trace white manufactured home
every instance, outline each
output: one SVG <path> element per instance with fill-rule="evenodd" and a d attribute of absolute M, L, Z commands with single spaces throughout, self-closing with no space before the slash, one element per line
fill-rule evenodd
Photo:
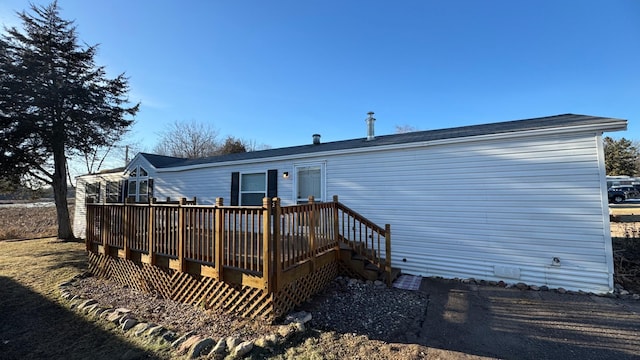
<path fill-rule="evenodd" d="M 613 291 L 613 262 L 602 132 L 626 130 L 627 120 L 566 114 L 556 116 L 375 137 L 371 126 L 367 137 L 321 144 L 317 136 L 307 145 L 196 159 L 186 159 L 139 153 L 122 172 L 79 176 L 74 226 L 75 236 L 84 237 L 84 200 L 99 202 L 131 200 L 145 202 L 152 198 L 197 198 L 197 204 L 214 204 L 215 197 L 223 197 L 225 205 L 260 205 L 262 197 L 280 197 L 284 206 L 302 202 L 311 194 L 318 201 L 328 201 L 337 194 L 341 202 L 378 224 L 392 224 L 392 263 L 406 273 L 451 278 L 471 278 L 537 285 L 602 293 Z"/>

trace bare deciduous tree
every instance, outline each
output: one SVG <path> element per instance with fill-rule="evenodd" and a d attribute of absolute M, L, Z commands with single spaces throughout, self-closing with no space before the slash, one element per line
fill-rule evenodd
<path fill-rule="evenodd" d="M 410 125 L 404 124 L 406 125 L 396 125 L 395 128 L 395 132 L 396 134 L 400 134 L 418 131 L 419 130 L 415 127 Z"/>
<path fill-rule="evenodd" d="M 218 134 L 218 130 L 208 124 L 199 123 L 194 121 L 189 122 L 183 121 L 176 121 L 165 129 L 162 133 L 159 141 L 153 150 L 157 154 L 185 158 L 197 158 L 217 155 L 219 146 L 217 140 Z"/>
<path fill-rule="evenodd" d="M 247 152 L 257 151 L 262 150 L 267 150 L 272 148 L 270 145 L 259 143 L 255 140 L 242 139 L 239 141 L 241 141 L 245 148 Z"/>

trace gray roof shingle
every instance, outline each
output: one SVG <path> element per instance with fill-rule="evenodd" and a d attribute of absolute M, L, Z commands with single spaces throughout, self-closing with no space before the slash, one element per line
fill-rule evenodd
<path fill-rule="evenodd" d="M 616 123 L 622 128 L 626 127 L 627 120 L 584 115 L 564 114 L 553 116 L 477 125 L 466 126 L 451 128 L 413 132 L 398 134 L 377 136 L 371 141 L 361 138 L 317 144 L 312 144 L 217 156 L 193 159 L 178 158 L 146 153 L 141 154 L 157 169 L 163 168 L 178 167 L 243 160 L 259 159 L 302 154 L 360 148 L 449 139 L 514 132 L 586 125 L 595 125 L 607 123 Z"/>

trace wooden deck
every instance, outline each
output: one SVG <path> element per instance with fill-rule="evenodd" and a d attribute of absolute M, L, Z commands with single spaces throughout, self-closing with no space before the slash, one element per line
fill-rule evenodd
<path fill-rule="evenodd" d="M 155 291 L 168 298 L 188 303 L 201 304 L 209 308 L 218 308 L 250 317 L 276 318 L 284 314 L 323 288 L 340 273 L 372 279 L 381 276 L 391 283 L 391 259 L 390 226 L 379 227 L 339 202 L 336 195 L 331 203 L 315 203 L 312 197 L 308 204 L 282 207 L 278 198 L 264 199 L 261 207 L 238 207 L 224 206 L 220 197 L 214 206 L 189 205 L 184 198 L 179 203 L 121 204 L 87 204 L 87 226 L 86 243 L 90 261 L 90 270 L 97 276 L 107 277 L 144 291 Z"/>

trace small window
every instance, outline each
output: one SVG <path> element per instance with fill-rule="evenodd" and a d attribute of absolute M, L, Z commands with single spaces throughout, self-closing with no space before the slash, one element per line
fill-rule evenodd
<path fill-rule="evenodd" d="M 121 202 L 121 182 L 117 181 L 111 181 L 106 183 L 106 195 L 105 195 L 107 204 L 108 203 L 116 203 Z"/>
<path fill-rule="evenodd" d="M 85 187 L 85 202 L 88 203 L 99 203 L 100 201 L 100 183 L 87 183 Z"/>
<path fill-rule="evenodd" d="M 144 168 L 140 167 L 139 168 L 139 175 L 137 176 L 142 177 L 147 177 L 148 175 L 147 171 Z"/>
<path fill-rule="evenodd" d="M 137 177 L 137 168 L 134 168 L 131 172 L 129 176 L 133 178 Z"/>
<path fill-rule="evenodd" d="M 316 201 L 324 201 L 323 192 L 323 164 L 309 164 L 311 165 L 296 166 L 296 197 L 297 203 L 304 203 L 308 202 L 308 197 L 313 196 Z"/>
<path fill-rule="evenodd" d="M 128 186 L 128 199 L 135 202 L 136 201 L 137 187 L 137 182 L 134 180 L 130 180 Z"/>
<path fill-rule="evenodd" d="M 149 186 L 148 180 L 141 180 L 139 183 L 139 202 L 148 202 L 149 198 L 148 196 L 149 192 Z"/>
<path fill-rule="evenodd" d="M 262 200 L 266 195 L 266 173 L 254 173 L 252 174 L 242 174 L 240 183 L 240 198 L 241 196 L 240 204 L 243 206 L 257 206 L 262 205 Z"/>

